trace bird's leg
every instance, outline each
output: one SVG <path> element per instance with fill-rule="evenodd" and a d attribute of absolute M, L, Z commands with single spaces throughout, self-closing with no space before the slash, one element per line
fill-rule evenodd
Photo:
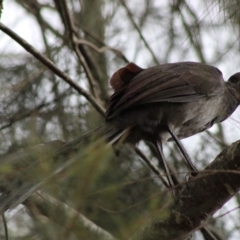
<path fill-rule="evenodd" d="M 167 179 L 169 187 L 170 188 L 174 187 L 174 183 L 171 177 L 171 175 L 165 159 L 163 154 L 162 147 L 162 145 L 157 141 L 155 140 L 151 143 L 153 143 L 157 151 L 157 152 L 159 159 L 161 162 L 163 166 L 164 170 L 166 174 Z"/>
<path fill-rule="evenodd" d="M 167 127 L 168 131 L 177 145 L 183 156 L 185 161 L 192 172 L 192 175 L 196 175 L 198 171 L 197 169 L 192 162 L 190 157 L 186 151 L 184 147 L 178 138 L 174 133 L 168 125 Z"/>

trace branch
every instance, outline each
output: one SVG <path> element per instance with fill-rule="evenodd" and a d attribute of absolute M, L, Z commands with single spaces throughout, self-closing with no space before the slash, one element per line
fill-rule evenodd
<path fill-rule="evenodd" d="M 191 178 L 185 187 L 181 191 L 178 198 L 171 206 L 168 206 L 169 217 L 163 221 L 160 213 L 165 211 L 161 208 L 161 212 L 155 212 L 153 217 L 149 218 L 149 223 L 139 232 L 130 239 L 133 240 L 147 240 L 168 239 L 181 240 L 185 239 L 208 222 L 213 214 L 218 210 L 240 190 L 240 173 L 238 170 L 240 167 L 240 141 L 237 141 L 220 153 L 216 158 L 205 170 L 201 172 L 195 177 Z"/>
<path fill-rule="evenodd" d="M 94 97 L 82 88 L 73 80 L 66 74 L 62 71 L 50 60 L 28 43 L 18 35 L 10 29 L 4 25 L 5 24 L 0 23 L 0 29 L 17 42 L 27 51 L 31 54 L 37 59 L 44 65 L 54 73 L 61 78 L 72 87 L 80 94 L 84 96 L 96 109 L 103 117 L 105 115 L 105 111 L 102 106 L 98 103 Z"/>
<path fill-rule="evenodd" d="M 124 54 L 119 49 L 109 46 L 104 42 L 96 36 L 95 35 L 95 34 L 88 29 L 81 25 L 81 29 L 83 30 L 85 34 L 89 36 L 97 42 L 102 45 L 104 45 L 100 48 L 96 47 L 98 46 L 92 47 L 94 48 L 98 48 L 98 49 L 99 50 L 95 49 L 96 51 L 101 53 L 105 47 L 106 49 L 108 49 L 113 52 L 127 64 L 130 62 Z M 84 41 L 82 40 L 84 39 L 80 40 L 80 41 Z M 82 44 L 84 44 L 83 42 Z M 100 51 L 101 49 L 102 51 Z"/>
<path fill-rule="evenodd" d="M 133 18 L 133 16 L 131 12 L 127 6 L 125 2 L 125 0 L 121 0 L 121 3 L 125 9 L 130 20 L 133 26 L 134 26 L 143 42 L 146 47 L 150 53 L 154 61 L 158 66 L 159 64 L 159 62 L 153 51 L 143 35 L 141 31 L 141 30 L 136 23 Z"/>
<path fill-rule="evenodd" d="M 65 30 L 66 28 L 69 38 L 69 39 L 76 54 L 85 71 L 89 83 L 90 89 L 94 97 L 97 98 L 99 97 L 99 87 L 95 79 L 94 78 L 89 66 L 88 66 L 87 62 L 78 47 L 78 42 L 77 44 L 76 39 L 78 39 L 78 34 L 71 15 L 68 9 L 68 7 L 65 1 L 66 0 L 61 0 L 63 1 L 55 1 L 55 4 L 60 14 L 65 25 Z"/>
<path fill-rule="evenodd" d="M 166 187 L 168 187 L 168 183 L 167 182 L 164 178 L 162 173 L 160 172 L 159 168 L 154 165 L 145 155 L 139 148 L 135 147 L 134 149 L 135 151 L 142 159 L 148 166 L 156 175 L 163 183 Z"/>
<path fill-rule="evenodd" d="M 2 219 L 4 227 L 5 236 L 5 240 L 8 240 L 9 238 L 8 233 L 8 229 L 7 222 L 4 212 L 2 215 Z"/>
<path fill-rule="evenodd" d="M 154 216 L 149 216 L 148 225 L 131 238 L 133 240 L 182 239 L 184 239 L 194 232 L 207 224 L 211 216 L 239 191 L 240 187 L 240 182 L 239 171 L 237 171 L 240 167 L 240 140 L 227 148 L 220 154 L 216 158 L 204 171 L 198 173 L 197 177 L 192 177 L 186 186 L 182 186 L 182 188 L 174 203 L 168 205 L 168 209 L 159 211 L 155 209 Z M 92 133 L 80 137 L 68 143 L 57 141 L 37 146 L 21 152 L 15 153 L 6 157 L 2 157 L 0 160 L 1 169 L 6 169 L 4 164 L 13 165 L 17 171 L 13 174 L 6 172 L 5 178 L 1 177 L 5 181 L 1 181 L 0 210 L 0 214 L 10 208 L 14 207 L 27 199 L 34 193 L 57 176 L 61 176 L 69 167 L 80 160 L 85 158 L 91 149 L 99 149 L 105 151 L 104 145 L 99 145 L 102 143 L 100 139 L 90 144 L 91 148 L 84 151 L 85 147 L 80 145 L 82 142 L 86 143 L 92 135 Z M 46 175 L 46 170 L 40 175 L 42 163 L 44 159 L 48 162 L 52 162 L 59 165 Z M 167 219 L 162 217 L 160 213 L 168 211 L 169 215 Z M 5 182 L 9 182 L 6 186 L 8 191 L 2 191 Z M 37 178 L 38 182 L 34 181 L 34 174 L 37 169 Z M 30 180 L 29 175 L 32 177 Z"/>
<path fill-rule="evenodd" d="M 83 215 L 68 205 L 64 203 L 44 192 L 38 191 L 30 197 L 27 201 L 22 203 L 29 209 L 34 212 L 34 216 L 44 215 L 44 216 L 49 218 L 49 219 L 63 227 L 63 219 L 71 219 L 77 216 L 77 220 L 74 225 L 76 226 L 78 231 L 73 231 L 73 234 L 79 232 L 79 226 L 81 226 L 87 231 L 86 235 L 90 235 L 96 239 L 109 240 L 116 240 L 116 238 L 106 231 L 98 226 L 93 222 L 88 219 Z M 81 238 L 83 238 L 82 234 L 81 230 Z M 65 230 L 68 231 L 68 229 Z"/>
<path fill-rule="evenodd" d="M 168 184 L 164 178 L 162 176 L 159 169 L 147 158 L 146 157 L 139 149 L 135 147 L 135 151 L 146 163 L 150 168 L 159 178 L 168 189 Z M 205 236 L 205 239 L 210 240 L 216 240 L 216 239 L 213 235 L 213 229 L 209 230 L 210 229 L 206 228 L 210 226 L 204 226 L 200 229 L 201 233 Z M 182 186 L 181 181 L 177 178 L 179 177 L 175 174 L 176 172 L 176 170 L 173 171 L 172 166 L 171 167 L 169 166 L 170 167 L 170 171 L 175 184 L 178 185 L 178 188 Z M 156 157 L 156 151 L 155 149 L 151 149 L 152 147 L 153 146 L 148 144 L 151 150 Z M 214 232 L 215 236 L 216 234 L 218 238 L 217 238 L 218 240 L 223 239 Z"/>
<path fill-rule="evenodd" d="M 56 176 L 60 176 L 66 170 L 81 159 L 85 159 L 86 157 L 92 149 L 101 149 L 103 155 L 108 153 L 110 146 L 104 143 L 104 139 L 97 137 L 98 133 L 98 128 L 67 143 L 57 140 L 43 144 L 38 145 L 27 149 L 4 156 L 0 157 L 0 177 L 1 181 L 0 186 L 0 214 L 11 208 L 15 207 L 23 202 L 34 193 L 53 180 Z M 46 172 L 44 165 L 44 161 L 53 166 Z M 97 140 L 92 141 L 95 136 Z"/>
<path fill-rule="evenodd" d="M 181 9 L 179 4 L 183 4 L 183 2 L 178 2 L 176 6 L 177 11 L 179 12 L 184 29 L 186 33 L 189 38 L 190 42 L 194 48 L 195 51 L 202 63 L 206 63 L 207 62 L 205 57 L 203 53 L 202 42 L 201 43 L 200 25 L 198 24 L 197 23 L 194 29 L 194 33 L 192 27 L 186 22 L 186 18 Z M 189 6 L 189 5 L 184 2 L 184 6 L 186 6 L 186 9 L 189 13 L 194 19 L 195 22 L 198 22 L 198 18 L 197 17 Z"/>
<path fill-rule="evenodd" d="M 2 115 L 2 124 L 0 124 L 0 130 L 2 130 L 11 126 L 18 121 L 22 120 L 30 116 L 35 112 L 39 111 L 45 107 L 47 107 L 54 103 L 58 102 L 60 100 L 68 94 L 69 94 L 69 91 L 67 91 L 65 92 L 52 100 L 50 101 L 52 102 L 45 102 L 45 100 L 41 103 L 36 106 L 35 107 L 35 108 L 24 110 L 24 111 L 20 109 L 18 112 L 14 113 L 9 117 L 5 119 Z M 12 104 L 14 104 L 14 102 L 9 103 Z M 14 98 L 13 101 L 16 101 Z"/>
<path fill-rule="evenodd" d="M 0 20 L 1 18 L 3 7 L 3 0 L 0 0 Z"/>

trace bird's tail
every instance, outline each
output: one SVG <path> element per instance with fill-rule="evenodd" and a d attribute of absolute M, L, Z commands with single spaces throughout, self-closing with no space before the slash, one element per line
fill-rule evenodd
<path fill-rule="evenodd" d="M 9 173 L 12 180 L 6 187 L 4 191 L 0 190 L 0 214 L 10 208 L 12 208 L 23 202 L 32 194 L 38 190 L 56 175 L 61 175 L 70 166 L 79 161 L 79 156 L 86 154 L 81 149 L 91 145 L 99 147 L 102 147 L 101 142 L 105 141 L 109 146 L 113 145 L 117 147 L 119 143 L 123 142 L 128 134 L 128 129 L 117 129 L 107 124 L 106 124 L 91 131 L 86 134 L 66 143 L 61 141 L 54 141 L 39 145 L 29 148 L 24 151 L 14 153 L 1 158 L 0 163 L 12 163 L 12 168 L 21 166 L 20 163 L 24 164 L 23 165 L 20 172 L 17 168 L 15 173 Z M 31 171 L 35 172 L 39 165 L 38 163 L 43 159 L 47 159 L 48 162 L 53 162 L 54 168 L 42 179 L 24 179 L 28 176 L 27 172 Z M 78 153 L 75 157 L 74 152 Z"/>
<path fill-rule="evenodd" d="M 113 126 L 109 124 L 105 124 L 89 132 L 82 136 L 80 137 L 84 140 L 83 141 L 92 139 L 97 139 L 104 140 L 108 145 L 112 145 L 115 146 L 119 144 L 123 143 L 128 136 L 130 132 L 130 128 L 124 129 L 120 129 Z"/>
<path fill-rule="evenodd" d="M 58 155 L 62 155 L 66 156 L 72 153 L 80 151 L 86 147 L 89 146 L 97 146 L 95 147 L 101 146 L 98 144 L 105 144 L 107 148 L 113 146 L 115 153 L 118 154 L 122 144 L 124 143 L 126 139 L 129 135 L 131 131 L 131 128 L 124 129 L 120 129 L 113 126 L 107 123 L 97 128 L 92 130 L 81 136 L 71 141 L 63 143 L 57 150 L 56 153 Z"/>

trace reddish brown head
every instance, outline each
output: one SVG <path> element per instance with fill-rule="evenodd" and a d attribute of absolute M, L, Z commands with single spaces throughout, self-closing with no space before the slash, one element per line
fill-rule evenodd
<path fill-rule="evenodd" d="M 128 65 L 122 68 L 121 68 L 113 74 L 110 80 L 110 84 L 111 86 L 114 90 L 116 92 L 120 90 L 126 86 L 131 80 L 133 78 L 143 70 L 142 68 L 133 63 L 129 63 Z"/>
<path fill-rule="evenodd" d="M 236 73 L 229 78 L 228 81 L 228 82 L 233 89 L 235 90 L 234 93 L 234 94 L 238 100 L 239 104 L 240 102 L 240 72 L 239 72 L 237 73 Z"/>

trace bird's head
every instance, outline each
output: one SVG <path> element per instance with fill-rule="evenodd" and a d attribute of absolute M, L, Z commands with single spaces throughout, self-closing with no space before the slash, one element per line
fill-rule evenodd
<path fill-rule="evenodd" d="M 236 73 L 229 78 L 228 81 L 229 85 L 231 86 L 234 91 L 237 98 L 240 104 L 240 72 L 238 72 Z"/>

